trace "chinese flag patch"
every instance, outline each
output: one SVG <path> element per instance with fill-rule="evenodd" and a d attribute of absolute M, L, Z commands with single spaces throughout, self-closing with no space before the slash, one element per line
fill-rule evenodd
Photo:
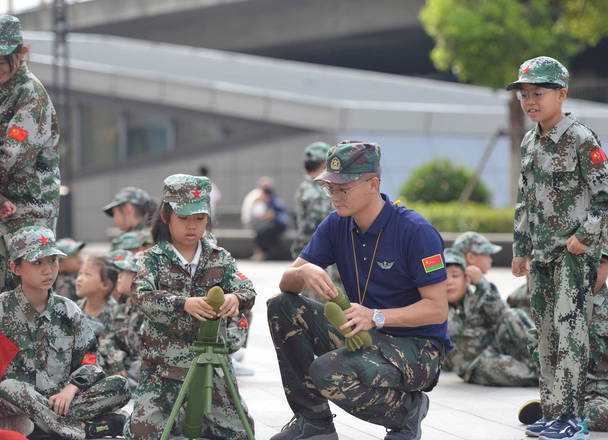
<path fill-rule="evenodd" d="M 608 159 L 605 152 L 601 148 L 594 151 L 590 152 L 590 156 L 593 164 L 595 164 L 603 162 L 607 160 L 608 160 Z"/>
<path fill-rule="evenodd" d="M 432 256 L 425 258 L 421 260 L 426 274 L 443 268 L 444 268 L 443 258 L 441 254 L 437 254 Z"/>
<path fill-rule="evenodd" d="M 24 142 L 26 140 L 29 133 L 27 131 L 16 126 L 13 126 L 9 128 L 8 136 L 17 140 L 20 142 Z"/>
<path fill-rule="evenodd" d="M 0 332 L 0 379 L 2 378 L 4 373 L 10 364 L 13 359 L 20 350 L 18 346 L 13 343 L 10 339 Z"/>
<path fill-rule="evenodd" d="M 88 353 L 86 354 L 85 354 L 82 361 L 82 365 L 93 365 L 97 363 L 97 361 L 96 354 L 92 353 Z"/>
<path fill-rule="evenodd" d="M 239 272 L 238 273 L 237 271 L 236 276 L 242 280 L 248 280 L 248 279 L 243 273 Z"/>
<path fill-rule="evenodd" d="M 241 328 L 247 328 L 248 326 L 248 321 L 247 317 L 243 316 L 239 322 L 238 323 L 238 327 Z"/>

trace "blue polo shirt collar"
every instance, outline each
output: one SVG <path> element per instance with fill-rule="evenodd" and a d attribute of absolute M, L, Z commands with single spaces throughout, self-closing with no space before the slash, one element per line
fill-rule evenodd
<path fill-rule="evenodd" d="M 390 200 L 386 194 L 381 194 L 381 196 L 385 202 L 384 206 L 366 233 L 377 234 L 383 229 L 384 229 L 388 222 L 392 211 L 392 204 Z M 354 220 L 352 216 L 349 219 L 350 225 L 350 229 L 354 230 L 355 232 L 359 233 L 359 229 Z"/>

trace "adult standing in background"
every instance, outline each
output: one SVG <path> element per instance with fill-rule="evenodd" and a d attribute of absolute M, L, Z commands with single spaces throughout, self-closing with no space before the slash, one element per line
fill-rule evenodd
<path fill-rule="evenodd" d="M 33 225 L 43 226 L 55 231 L 59 210 L 60 164 L 58 143 L 59 139 L 59 128 L 55 109 L 43 85 L 30 71 L 25 60 L 28 50 L 23 44 L 21 23 L 18 18 L 10 15 L 1 15 L 0 20 L 0 189 L 2 206 L 12 203 L 15 208 L 13 213 L 0 219 L 0 291 L 4 290 L 8 273 L 6 251 L 4 236 L 15 232 L 21 227 Z"/>

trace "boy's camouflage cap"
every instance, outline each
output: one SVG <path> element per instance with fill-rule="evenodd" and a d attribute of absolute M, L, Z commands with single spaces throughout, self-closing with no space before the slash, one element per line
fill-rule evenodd
<path fill-rule="evenodd" d="M 0 55 L 4 56 L 13 53 L 16 48 L 23 43 L 21 21 L 16 17 L 9 15 L 0 15 Z"/>
<path fill-rule="evenodd" d="M 104 212 L 111 217 L 113 216 L 112 208 L 119 206 L 125 203 L 129 202 L 136 205 L 143 206 L 151 199 L 149 194 L 145 190 L 135 187 L 130 186 L 120 189 L 119 191 L 114 197 L 114 199 L 103 208 Z"/>
<path fill-rule="evenodd" d="M 476 254 L 494 254 L 499 252 L 502 248 L 501 246 L 492 244 L 486 237 L 476 232 L 468 231 L 458 236 L 451 247 L 459 251 L 464 255 L 469 252 Z"/>
<path fill-rule="evenodd" d="M 127 250 L 136 249 L 140 247 L 144 244 L 144 236 L 142 231 L 130 231 L 120 235 L 115 242 L 113 242 L 116 249 Z"/>
<path fill-rule="evenodd" d="M 464 269 L 466 266 L 466 261 L 464 256 L 461 252 L 456 249 L 452 248 L 446 248 L 444 251 L 445 265 L 455 264 L 459 265 Z"/>
<path fill-rule="evenodd" d="M 18 229 L 15 233 L 6 235 L 6 243 L 8 250 L 10 262 L 21 258 L 29 263 L 45 257 L 54 255 L 63 256 L 67 255 L 55 247 L 55 235 L 50 229 L 40 226 L 29 226 Z"/>
<path fill-rule="evenodd" d="M 315 142 L 307 146 L 304 153 L 305 157 L 305 161 L 316 161 L 320 162 L 325 161 L 328 151 L 330 147 L 327 143 L 318 141 L 320 142 Z"/>
<path fill-rule="evenodd" d="M 119 269 L 137 273 L 139 271 L 141 264 L 143 260 L 143 252 L 138 252 L 135 254 L 130 254 L 122 258 L 117 258 L 112 261 L 113 265 Z"/>
<path fill-rule="evenodd" d="M 569 73 L 567 69 L 558 61 L 550 57 L 542 56 L 528 60 L 521 64 L 518 74 L 518 80 L 507 85 L 506 90 L 520 89 L 522 84 L 551 84 L 560 88 L 568 88 Z"/>
<path fill-rule="evenodd" d="M 65 238 L 57 241 L 56 243 L 56 247 L 68 256 L 69 256 L 81 250 L 86 244 L 86 243 L 80 241 L 76 241 L 70 238 Z"/>
<path fill-rule="evenodd" d="M 367 173 L 376 173 L 380 174 L 380 161 L 381 153 L 379 144 L 359 141 L 343 141 L 329 148 L 326 159 L 327 169 L 314 179 L 316 180 L 336 184 L 344 184 L 357 179 Z"/>
<path fill-rule="evenodd" d="M 205 214 L 210 214 L 210 201 L 211 181 L 206 177 L 186 175 L 184 174 L 176 174 L 168 177 L 164 180 L 163 197 L 163 202 L 169 203 L 173 210 L 179 215 L 185 216 L 204 213 Z"/>

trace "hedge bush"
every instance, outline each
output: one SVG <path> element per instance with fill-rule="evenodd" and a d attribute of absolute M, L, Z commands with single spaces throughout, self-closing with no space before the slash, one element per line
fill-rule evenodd
<path fill-rule="evenodd" d="M 425 217 L 436 229 L 442 232 L 457 232 L 474 231 L 484 233 L 504 232 L 509 233 L 513 232 L 513 228 L 514 208 L 503 208 L 499 209 L 473 202 L 469 202 L 463 205 L 458 202 L 442 203 L 434 203 L 406 203 L 407 207 L 415 210 Z"/>
<path fill-rule="evenodd" d="M 405 200 L 409 203 L 416 202 L 449 202 L 458 200 L 462 192 L 469 180 L 473 177 L 474 173 L 466 168 L 455 164 L 447 159 L 435 159 L 432 161 L 424 164 L 414 170 L 409 178 L 402 187 L 400 193 Z M 470 200 L 479 203 L 490 203 L 491 197 L 491 193 L 483 183 L 478 181 L 471 195 Z"/>

